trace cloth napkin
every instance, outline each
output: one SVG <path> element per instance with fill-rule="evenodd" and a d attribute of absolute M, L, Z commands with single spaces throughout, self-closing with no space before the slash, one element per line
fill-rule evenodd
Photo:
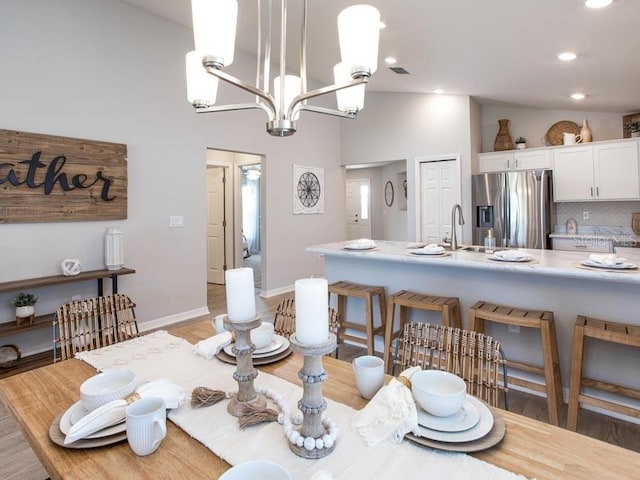
<path fill-rule="evenodd" d="M 404 383 L 394 378 L 386 386 L 382 387 L 363 409 L 354 414 L 351 421 L 351 428 L 357 432 L 368 446 L 386 446 L 391 442 L 400 443 L 404 437 L 406 433 L 413 432 L 416 436 L 419 432 L 417 410 L 410 388 Z M 410 379 L 412 374 L 421 369 L 420 367 L 413 367 L 402 372 L 400 376 Z"/>
<path fill-rule="evenodd" d="M 528 259 L 529 255 L 525 252 L 518 250 L 501 250 L 495 252 L 494 255 L 496 257 L 505 260 L 519 260 Z"/>
<path fill-rule="evenodd" d="M 223 349 L 223 348 L 231 343 L 233 339 L 231 332 L 225 331 L 209 338 L 198 342 L 194 348 L 194 353 L 202 356 L 209 360 L 210 360 Z"/>
<path fill-rule="evenodd" d="M 421 249 L 423 250 L 430 253 L 442 253 L 445 251 L 444 247 L 440 246 L 436 244 L 430 244 L 425 246 Z"/>
<path fill-rule="evenodd" d="M 144 383 L 136 389 L 135 393 L 126 399 L 119 399 L 108 403 L 92 411 L 73 425 L 71 427 L 63 443 L 67 445 L 93 434 L 98 431 L 113 425 L 120 423 L 126 419 L 126 409 L 128 405 L 139 398 L 154 397 L 158 397 L 163 398 L 166 408 L 171 409 L 181 407 L 184 403 L 186 399 L 186 394 L 183 388 L 173 383 L 168 379 L 159 379 L 150 382 Z"/>
<path fill-rule="evenodd" d="M 621 257 L 618 257 L 614 254 L 590 254 L 589 257 L 589 261 L 602 265 L 612 266 L 616 265 L 620 265 L 625 263 L 626 259 Z"/>
<path fill-rule="evenodd" d="M 359 239 L 355 241 L 355 242 L 348 245 L 347 244 L 347 248 L 352 249 L 365 249 L 378 247 L 374 240 L 369 239 L 365 239 L 363 238 L 364 239 Z"/>

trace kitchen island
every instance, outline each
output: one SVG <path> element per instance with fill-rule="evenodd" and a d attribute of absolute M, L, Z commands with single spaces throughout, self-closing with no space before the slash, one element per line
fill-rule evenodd
<path fill-rule="evenodd" d="M 490 259 L 491 255 L 471 250 L 457 250 L 440 257 L 410 254 L 408 249 L 419 245 L 413 242 L 376 241 L 377 248 L 369 251 L 356 251 L 343 249 L 351 242 L 340 242 L 309 247 L 305 251 L 324 256 L 325 275 L 329 282 L 343 280 L 386 287 L 387 295 L 403 289 L 443 296 L 454 296 L 460 299 L 463 328 L 468 328 L 468 309 L 479 300 L 532 309 L 554 311 L 565 400 L 568 393 L 573 325 L 578 314 L 624 323 L 640 325 L 640 269 L 614 271 L 584 267 L 580 263 L 588 258 L 589 253 L 545 250 L 522 250 L 532 256 L 529 262 L 501 262 Z M 630 347 L 598 342 L 587 346 L 586 358 L 599 361 L 587 361 L 585 371 L 588 376 L 640 388 L 640 376 L 636 374 L 640 352 Z M 519 333 L 510 333 L 505 325 L 487 324 L 487 332 L 502 342 L 507 358 L 541 364 L 539 332 L 522 328 Z M 357 314 L 362 318 L 362 305 L 355 299 L 349 302 L 347 315 L 351 321 L 358 321 Z M 624 248 L 618 253 L 640 267 L 640 249 Z M 410 320 L 441 322 L 435 313 L 416 311 L 410 316 Z M 379 336 L 376 340 L 376 349 L 382 351 L 382 340 Z"/>

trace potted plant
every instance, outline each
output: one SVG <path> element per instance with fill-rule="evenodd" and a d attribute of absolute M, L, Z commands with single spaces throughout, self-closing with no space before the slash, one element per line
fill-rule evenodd
<path fill-rule="evenodd" d="M 34 306 L 37 302 L 38 298 L 33 295 L 34 294 L 20 292 L 18 295 L 11 300 L 11 304 L 16 308 L 16 318 L 27 318 L 33 315 L 35 310 Z"/>
<path fill-rule="evenodd" d="M 525 149 L 526 147 L 526 139 L 522 136 L 521 136 L 517 138 L 515 142 L 516 144 L 516 148 L 519 149 Z"/>

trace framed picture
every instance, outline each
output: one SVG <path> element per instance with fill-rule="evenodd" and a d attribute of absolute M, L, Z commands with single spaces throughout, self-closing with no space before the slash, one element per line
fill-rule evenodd
<path fill-rule="evenodd" d="M 293 214 L 320 214 L 324 213 L 324 169 L 320 168 L 295 165 L 293 167 Z"/>
<path fill-rule="evenodd" d="M 385 202 L 388 207 L 390 207 L 393 205 L 394 197 L 394 190 L 393 185 L 391 181 L 387 181 L 385 185 L 384 196 L 385 194 Z"/>

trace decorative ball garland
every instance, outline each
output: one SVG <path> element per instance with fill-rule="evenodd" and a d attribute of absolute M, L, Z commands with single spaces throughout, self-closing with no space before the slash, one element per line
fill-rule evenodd
<path fill-rule="evenodd" d="M 295 430 L 293 425 L 301 425 L 303 422 L 303 414 L 297 414 L 292 417 L 290 409 L 281 395 L 271 388 L 261 388 L 259 387 L 255 389 L 258 394 L 261 394 L 273 401 L 279 407 L 280 411 L 277 418 L 279 424 L 283 425 L 285 435 L 291 444 L 304 448 L 309 451 L 316 449 L 332 448 L 336 442 L 339 432 L 337 424 L 328 417 L 322 420 L 322 424 L 325 428 L 326 433 L 321 437 L 317 438 L 311 437 L 303 437 L 299 431 Z M 229 391 L 224 394 L 227 399 L 230 399 L 238 393 Z"/>

